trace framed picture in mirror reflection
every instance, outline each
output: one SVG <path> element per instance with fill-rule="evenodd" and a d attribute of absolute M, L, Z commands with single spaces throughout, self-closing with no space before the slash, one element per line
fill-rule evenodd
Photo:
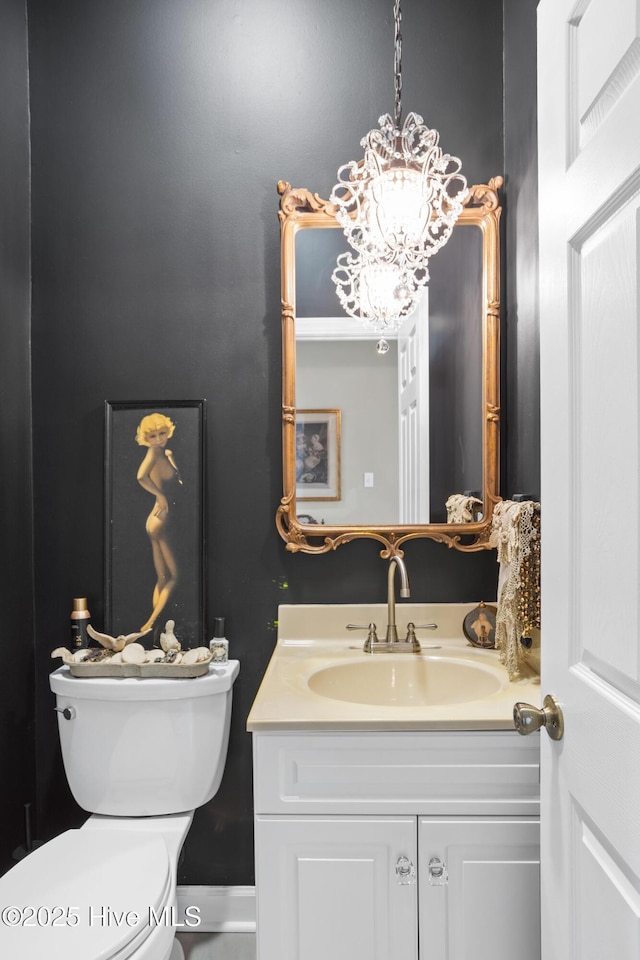
<path fill-rule="evenodd" d="M 296 501 L 341 500 L 341 471 L 340 467 L 341 449 L 341 411 L 337 409 L 296 410 L 296 452 L 295 456 L 296 476 Z"/>

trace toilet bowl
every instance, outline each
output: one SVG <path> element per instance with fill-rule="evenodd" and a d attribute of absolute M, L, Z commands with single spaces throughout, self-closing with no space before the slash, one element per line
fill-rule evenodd
<path fill-rule="evenodd" d="M 62 960 L 180 960 L 184 954 L 175 938 L 177 917 L 176 891 L 178 858 L 196 807 L 206 803 L 219 788 L 226 757 L 230 721 L 232 685 L 240 669 L 237 660 L 211 667 L 205 676 L 193 679 L 76 678 L 64 666 L 50 676 L 51 687 L 55 694 L 65 771 L 74 797 L 83 808 L 93 813 L 81 828 L 67 831 L 30 854 L 0 879 L 0 957 L 27 960 L 58 957 Z M 184 927 L 196 931 L 199 920 L 195 907 L 183 920 Z"/>

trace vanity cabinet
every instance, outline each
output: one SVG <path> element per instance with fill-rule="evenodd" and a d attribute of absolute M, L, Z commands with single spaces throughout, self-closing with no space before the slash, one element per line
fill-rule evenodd
<path fill-rule="evenodd" d="M 538 831 L 539 771 L 537 738 L 518 738 L 514 731 L 357 733 L 293 732 L 254 732 L 256 874 L 258 960 L 477 960 L 539 960 L 539 846 Z"/>

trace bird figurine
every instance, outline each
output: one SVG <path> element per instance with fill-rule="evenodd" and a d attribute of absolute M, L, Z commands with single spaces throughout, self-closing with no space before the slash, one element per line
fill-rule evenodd
<path fill-rule="evenodd" d="M 97 641 L 105 648 L 117 652 L 122 651 L 124 647 L 135 641 L 150 631 L 146 631 L 134 633 L 127 635 L 119 635 L 116 637 L 97 632 L 90 624 L 87 627 L 87 632 L 91 638 Z"/>
<path fill-rule="evenodd" d="M 174 634 L 175 620 L 168 620 L 165 625 L 165 631 L 160 634 L 160 645 L 163 651 L 168 654 L 171 650 L 180 651 L 182 646 Z"/>

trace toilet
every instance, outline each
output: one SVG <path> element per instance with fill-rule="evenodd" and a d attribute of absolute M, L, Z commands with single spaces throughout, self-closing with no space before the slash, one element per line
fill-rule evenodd
<path fill-rule="evenodd" d="M 50 675 L 50 686 L 54 693 L 64 767 L 71 791 L 81 807 L 92 814 L 81 828 L 69 830 L 40 847 L 0 878 L 0 956 L 25 960 L 182 960 L 183 952 L 175 937 L 178 858 L 196 808 L 208 802 L 219 788 L 226 760 L 231 714 L 232 687 L 239 670 L 238 660 L 209 665 L 208 673 L 196 678 L 77 678 L 65 665 Z M 190 910 L 185 929 L 197 930 L 198 914 Z"/>

